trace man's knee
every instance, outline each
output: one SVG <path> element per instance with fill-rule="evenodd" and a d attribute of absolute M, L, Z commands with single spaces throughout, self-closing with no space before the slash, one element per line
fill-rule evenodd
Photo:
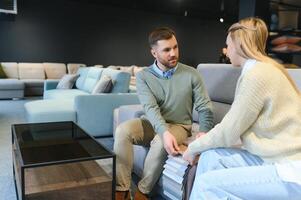
<path fill-rule="evenodd" d="M 115 133 L 115 140 L 122 140 L 131 138 L 131 135 L 133 131 L 136 127 L 137 122 L 135 121 L 137 120 L 128 120 L 130 121 L 126 121 L 117 126 Z"/>
<path fill-rule="evenodd" d="M 155 136 L 151 142 L 151 146 L 162 149 L 164 148 L 164 145 L 163 140 L 158 134 L 156 135 Z"/>

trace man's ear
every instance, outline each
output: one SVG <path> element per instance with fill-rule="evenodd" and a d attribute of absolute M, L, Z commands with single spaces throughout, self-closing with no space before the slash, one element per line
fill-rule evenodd
<path fill-rule="evenodd" d="M 156 58 L 156 52 L 152 47 L 151 50 L 151 54 L 154 55 L 152 56 Z"/>

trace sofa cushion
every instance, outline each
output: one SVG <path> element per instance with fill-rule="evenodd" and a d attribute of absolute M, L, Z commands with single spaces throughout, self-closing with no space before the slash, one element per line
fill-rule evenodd
<path fill-rule="evenodd" d="M 78 79 L 79 75 L 77 74 L 65 74 L 61 79 L 58 84 L 56 88 L 59 89 L 71 89 L 73 86 L 76 80 Z"/>
<path fill-rule="evenodd" d="M 86 92 L 78 89 L 52 89 L 54 90 L 50 90 L 44 91 L 44 99 L 73 99 L 77 96 L 80 95 L 86 95 L 90 94 Z"/>
<path fill-rule="evenodd" d="M 294 80 L 296 85 L 297 85 L 298 89 L 301 90 L 301 69 L 287 69 L 289 74 L 293 80 Z"/>
<path fill-rule="evenodd" d="M 106 68 L 106 69 L 103 70 L 102 75 L 106 75 L 111 77 L 113 82 L 114 87 L 113 88 L 111 92 L 112 93 L 124 93 L 128 92 L 129 88 L 129 84 L 131 75 L 129 73 L 120 71 L 119 70 L 115 70 Z"/>
<path fill-rule="evenodd" d="M 111 77 L 107 76 L 108 75 L 103 75 L 97 83 L 94 88 L 92 92 L 91 92 L 92 94 L 103 93 L 108 93 L 112 90 L 113 86 L 113 85 Z"/>
<path fill-rule="evenodd" d="M 45 74 L 44 67 L 42 63 L 20 63 L 18 64 L 19 70 L 19 78 L 22 79 L 45 79 Z"/>
<path fill-rule="evenodd" d="M 79 74 L 80 75 L 75 84 L 77 89 L 83 90 L 84 86 L 85 80 L 90 69 L 90 67 L 81 67 L 78 69 L 76 74 Z"/>
<path fill-rule="evenodd" d="M 145 68 L 146 68 L 148 67 L 144 67 L 134 66 L 133 71 L 133 76 L 136 76 L 136 74 Z"/>
<path fill-rule="evenodd" d="M 19 76 L 18 71 L 18 64 L 15 62 L 2 62 L 1 64 L 5 73 L 7 77 L 7 78 L 11 78 L 18 79 Z"/>
<path fill-rule="evenodd" d="M 134 74 L 133 69 L 134 71 L 134 66 L 120 66 L 120 71 L 131 73 L 130 74 L 132 77 Z"/>
<path fill-rule="evenodd" d="M 84 82 L 83 90 L 87 92 L 91 93 L 96 84 L 100 78 L 102 74 L 103 69 L 102 68 L 90 67 L 89 72 L 87 74 L 86 78 Z"/>
<path fill-rule="evenodd" d="M 61 79 L 66 73 L 66 65 L 63 63 L 43 63 L 47 79 Z"/>
<path fill-rule="evenodd" d="M 68 62 L 67 67 L 68 74 L 76 74 L 79 68 L 81 67 L 85 67 L 87 65 L 80 63 L 69 63 Z"/>
<path fill-rule="evenodd" d="M 24 105 L 27 122 L 33 123 L 44 122 L 68 121 L 72 121 L 76 122 L 76 112 L 73 105 L 73 101 L 71 100 L 39 100 L 35 101 L 29 102 Z"/>
<path fill-rule="evenodd" d="M 241 72 L 241 68 L 239 67 L 234 67 L 233 65 L 229 64 L 199 64 L 197 68 L 198 70 L 201 74 L 205 84 L 205 86 L 207 90 L 212 101 L 214 101 L 231 104 L 233 103 L 236 86 L 237 81 L 240 76 Z"/>
<path fill-rule="evenodd" d="M 133 145 L 134 153 L 135 154 L 134 156 L 133 169 L 134 173 L 138 175 L 140 177 L 142 177 L 144 166 L 144 162 L 147 154 L 150 148 L 138 145 Z"/>
<path fill-rule="evenodd" d="M 17 79 L 0 79 L 0 89 L 2 93 L 2 90 L 23 90 L 24 88 L 24 83 L 21 81 Z"/>

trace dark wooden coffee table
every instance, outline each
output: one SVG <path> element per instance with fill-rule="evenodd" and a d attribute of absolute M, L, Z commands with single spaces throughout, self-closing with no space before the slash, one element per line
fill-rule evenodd
<path fill-rule="evenodd" d="M 99 143 L 74 123 L 72 122 L 52 122 L 50 123 L 17 124 L 12 125 L 13 165 L 13 170 L 15 181 L 16 191 L 18 199 L 42 200 L 45 199 L 49 200 L 60 199 L 68 200 L 79 199 L 91 200 L 94 199 L 102 200 L 109 199 L 115 199 L 115 155 Z"/>

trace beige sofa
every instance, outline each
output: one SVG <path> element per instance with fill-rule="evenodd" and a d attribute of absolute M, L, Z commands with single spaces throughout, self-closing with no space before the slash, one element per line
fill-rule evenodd
<path fill-rule="evenodd" d="M 63 63 L 26 63 L 6 62 L 2 62 L 1 65 L 7 77 L 6 79 L 0 79 L 0 99 L 21 98 L 25 96 L 42 96 L 44 89 L 44 81 L 47 79 L 57 80 L 63 78 L 61 77 L 67 73 L 67 66 Z M 77 64 L 73 63 L 68 65 L 70 70 L 68 73 L 76 73 L 77 69 L 81 66 L 85 66 L 85 64 Z"/>

